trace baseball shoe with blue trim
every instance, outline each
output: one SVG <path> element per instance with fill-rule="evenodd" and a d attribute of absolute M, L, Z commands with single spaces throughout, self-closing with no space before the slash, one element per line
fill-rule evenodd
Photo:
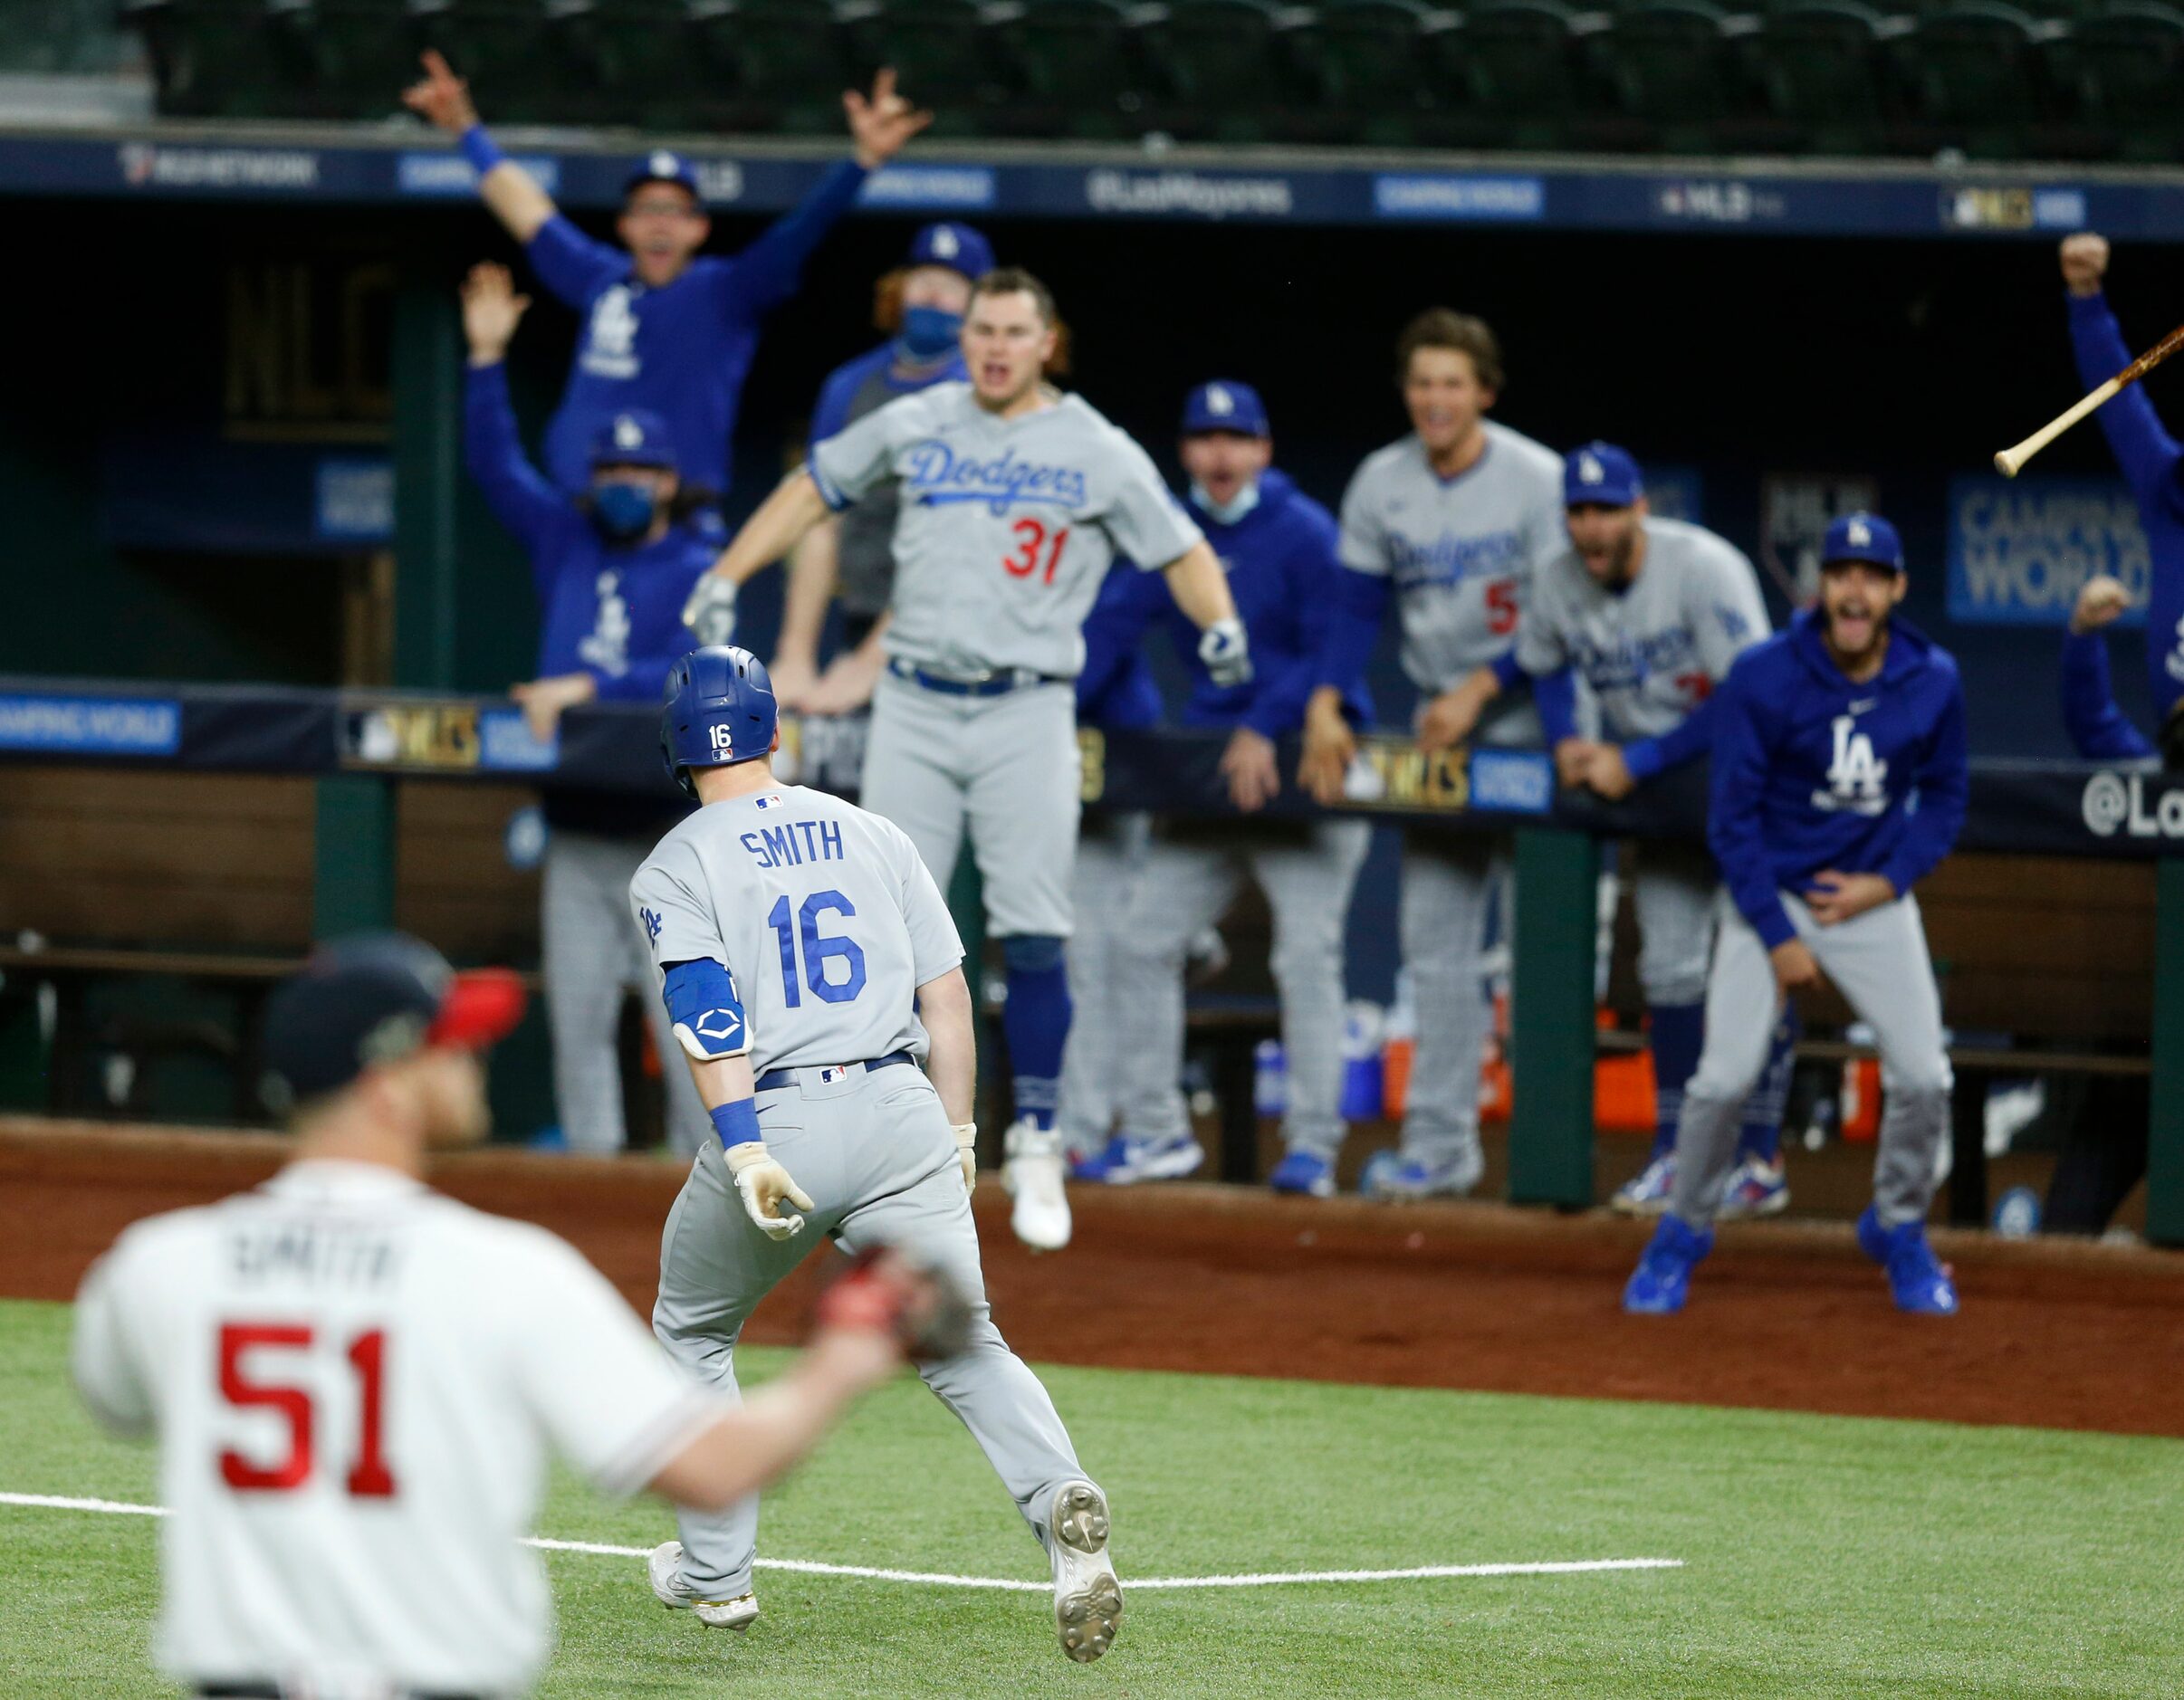
<path fill-rule="evenodd" d="M 1360 1191 L 1365 1197 L 1383 1201 L 1407 1201 L 1436 1197 L 1460 1197 L 1469 1194 L 1478 1184 L 1484 1171 L 1483 1153 L 1475 1146 L 1444 1164 L 1430 1165 L 1419 1160 L 1404 1158 L 1397 1151 L 1383 1151 L 1369 1160 L 1361 1179 Z"/>
<path fill-rule="evenodd" d="M 1885 1228 L 1879 1221 L 1876 1207 L 1869 1206 L 1857 1221 L 1856 1235 L 1861 1250 L 1886 1271 L 1894 1302 L 1900 1310 L 1912 1314 L 1951 1315 L 1958 1313 L 1960 1303 L 1949 1269 L 1940 1262 L 1929 1243 L 1923 1222 L 1913 1221 Z"/>
<path fill-rule="evenodd" d="M 1286 1155 L 1269 1177 L 1269 1188 L 1277 1193 L 1307 1196 L 1321 1199 L 1331 1197 L 1336 1190 L 1332 1160 L 1323 1156 L 1308 1151 L 1292 1151 Z"/>
<path fill-rule="evenodd" d="M 1744 1219 L 1777 1214 L 1786 1209 L 1790 1199 L 1784 1163 L 1778 1159 L 1772 1162 L 1750 1155 L 1740 1161 L 1729 1178 L 1718 1215 L 1721 1220 Z"/>
<path fill-rule="evenodd" d="M 1118 1133 L 1110 1136 L 1104 1146 L 1096 1152 L 1075 1159 L 1069 1165 L 1070 1178 L 1078 1181 L 1106 1182 L 1114 1172 L 1127 1168 L 1133 1141 L 1127 1136 Z"/>
<path fill-rule="evenodd" d="M 1695 1229 L 1678 1218 L 1664 1214 L 1624 1289 L 1622 1308 L 1633 1314 L 1673 1314 L 1684 1308 L 1692 1269 L 1711 1251 L 1714 1237 L 1710 1229 Z"/>
<path fill-rule="evenodd" d="M 1610 1200 L 1610 1208 L 1620 1214 L 1645 1217 L 1661 1216 L 1667 1210 L 1674 1184 L 1675 1160 L 1672 1150 L 1652 1158 L 1643 1170 L 1616 1191 Z"/>
<path fill-rule="evenodd" d="M 650 1587 L 662 1605 L 671 1609 L 689 1609 L 705 1626 L 743 1630 L 760 1615 L 754 1593 L 749 1591 L 726 1600 L 713 1601 L 701 1599 L 683 1582 L 678 1573 L 683 1550 L 679 1542 L 670 1541 L 655 1547 L 647 1558 Z"/>
<path fill-rule="evenodd" d="M 1072 1178 L 1081 1180 L 1116 1185 L 1184 1178 L 1195 1172 L 1204 1162 L 1204 1149 L 1188 1132 L 1172 1138 L 1157 1141 L 1126 1135 L 1113 1136 L 1100 1154 L 1072 1166 Z"/>

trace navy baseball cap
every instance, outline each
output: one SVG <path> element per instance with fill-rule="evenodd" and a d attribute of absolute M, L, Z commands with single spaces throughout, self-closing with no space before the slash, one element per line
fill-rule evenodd
<path fill-rule="evenodd" d="M 1183 436 L 1213 433 L 1229 433 L 1255 437 L 1270 437 L 1270 425 L 1260 396 L 1250 385 L 1218 379 L 1193 389 L 1185 399 L 1180 430 Z"/>
<path fill-rule="evenodd" d="M 645 185 L 656 182 L 675 184 L 687 190 L 702 208 L 705 201 L 695 171 L 687 160 L 671 150 L 660 148 L 647 154 L 626 177 L 623 187 L 625 198 Z"/>
<path fill-rule="evenodd" d="M 905 262 L 909 266 L 932 265 L 953 269 L 973 282 L 994 268 L 994 255 L 989 240 L 975 228 L 960 223 L 942 222 L 925 225 L 914 236 Z"/>
<path fill-rule="evenodd" d="M 1900 574 L 1905 570 L 1904 554 L 1899 535 L 1891 522 L 1877 515 L 1860 511 L 1836 519 L 1827 529 L 1822 546 L 1820 565 L 1824 568 L 1841 562 L 1862 562 L 1880 565 Z"/>
<path fill-rule="evenodd" d="M 490 969 L 457 973 L 434 948 L 405 933 L 359 934 L 320 947 L 299 972 L 278 988 L 268 1007 L 262 1039 L 265 1096 L 280 1111 L 344 1087 L 373 1065 L 397 1062 L 433 1046 L 482 1051 L 508 1035 L 521 1019 L 526 999 L 522 980 L 510 969 Z"/>
<path fill-rule="evenodd" d="M 1570 453 L 1566 459 L 1564 485 L 1566 506 L 1595 505 L 1613 508 L 1631 507 L 1643 493 L 1644 488 L 1639 465 L 1626 450 L 1596 439 Z"/>
<path fill-rule="evenodd" d="M 666 423 L 658 414 L 644 409 L 628 409 L 615 414 L 595 432 L 589 463 L 595 468 L 603 465 L 631 465 L 673 470 L 678 465 Z"/>

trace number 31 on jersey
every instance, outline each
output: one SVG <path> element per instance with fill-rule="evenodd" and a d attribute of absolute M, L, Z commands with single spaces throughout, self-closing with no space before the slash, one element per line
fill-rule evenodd
<path fill-rule="evenodd" d="M 1026 579 L 1039 572 L 1041 584 L 1053 586 L 1070 531 L 1068 526 L 1050 530 L 1045 522 L 1036 518 L 1027 517 L 1016 521 L 1011 529 L 1020 546 L 1015 552 L 1003 558 L 1002 567 L 1011 576 Z"/>

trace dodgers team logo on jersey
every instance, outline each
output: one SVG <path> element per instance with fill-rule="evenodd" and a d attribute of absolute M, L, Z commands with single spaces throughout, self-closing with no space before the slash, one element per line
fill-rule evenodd
<path fill-rule="evenodd" d="M 1879 816 L 1886 810 L 1889 800 L 1884 786 L 1890 765 L 1876 756 L 1870 736 L 1856 730 L 1857 714 L 1873 706 L 1873 698 L 1852 704 L 1852 712 L 1836 717 L 1832 723 L 1832 760 L 1825 775 L 1830 788 L 1813 792 L 1813 807 L 1829 813 L 1846 810 L 1871 817 Z"/>
<path fill-rule="evenodd" d="M 656 942 L 661 933 L 663 926 L 663 918 L 648 907 L 640 907 L 639 913 L 649 940 Z"/>
<path fill-rule="evenodd" d="M 1445 532 L 1431 540 L 1415 540 L 1394 533 L 1388 538 L 1388 552 L 1395 583 L 1405 590 L 1433 585 L 1455 586 L 1470 578 L 1500 578 L 1514 572 L 1521 563 L 1524 551 L 1519 535 L 1512 530 L 1464 536 Z"/>
<path fill-rule="evenodd" d="M 1011 447 L 989 461 L 956 453 L 944 440 L 930 439 L 911 446 L 904 459 L 900 473 L 905 496 L 920 505 L 983 503 L 998 517 L 1013 505 L 1036 504 L 1075 509 L 1086 503 L 1087 484 L 1086 473 L 1078 468 L 1020 460 Z"/>
<path fill-rule="evenodd" d="M 633 348 L 639 322 L 632 306 L 634 293 L 628 286 L 617 284 L 605 291 L 595 302 L 589 323 L 587 340 L 580 360 L 584 370 L 594 375 L 620 380 L 637 377 L 640 364 Z"/>
<path fill-rule="evenodd" d="M 1692 670 L 1696 660 L 1695 640 L 1688 628 L 1678 626 L 1634 636 L 1618 633 L 1612 643 L 1597 644 L 1581 638 L 1576 646 L 1578 669 L 1591 688 L 1599 692 L 1642 690 L 1651 679 L 1664 674 L 1675 675 Z"/>

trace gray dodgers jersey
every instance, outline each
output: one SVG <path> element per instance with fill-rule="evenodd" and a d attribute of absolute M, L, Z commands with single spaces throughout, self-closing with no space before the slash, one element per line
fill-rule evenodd
<path fill-rule="evenodd" d="M 1011 421 L 982 409 L 968 382 L 938 384 L 886 405 L 811 450 L 810 471 L 824 499 L 838 511 L 892 477 L 897 491 L 893 617 L 883 643 L 888 654 L 950 675 L 974 676 L 1013 668 L 1066 680 L 1082 670 L 1082 628 L 1111 560 L 1124 555 L 1151 569 L 1166 567 L 1202 540 L 1200 530 L 1170 494 L 1145 451 L 1076 395 Z"/>
<path fill-rule="evenodd" d="M 838 540 L 838 597 L 846 613 L 866 619 L 876 619 L 887 609 L 894 578 L 893 535 L 897 511 L 897 491 L 893 482 L 883 480 L 840 516 Z M 885 365 L 865 375 L 848 406 L 848 424 L 856 423 L 906 393 L 889 385 Z"/>
<path fill-rule="evenodd" d="M 1738 654 L 1769 634 L 1769 622 L 1754 569 L 1747 558 L 1725 540 L 1696 524 L 1649 517 L 1643 521 L 1647 548 L 1638 575 L 1625 592 L 1611 593 L 1594 581 L 1575 549 L 1567 549 L 1539 569 L 1518 634 L 1518 664 L 1536 677 L 1572 665 L 1597 700 L 1604 727 L 1621 740 L 1661 736 L 1685 720 L 1726 675 Z"/>
<path fill-rule="evenodd" d="M 891 823 L 820 791 L 787 786 L 697 808 L 662 840 L 631 881 L 631 903 L 658 970 L 674 962 L 712 958 L 729 969 L 744 1011 L 746 1045 L 753 1070 L 866 1061 L 905 1049 L 923 1058 L 929 1043 L 913 1008 L 916 988 L 961 963 L 963 949 L 942 896 L 907 836 Z"/>
<path fill-rule="evenodd" d="M 1567 545 L 1563 518 L 1562 457 L 1521 434 L 1488 420 L 1486 450 L 1469 470 L 1447 481 L 1433 473 L 1422 441 L 1413 434 L 1376 452 L 1361 463 L 1342 501 L 1339 557 L 1344 567 L 1392 578 L 1399 606 L 1404 672 L 1422 692 L 1448 691 L 1476 668 L 1493 664 L 1510 649 L 1535 572 Z"/>

